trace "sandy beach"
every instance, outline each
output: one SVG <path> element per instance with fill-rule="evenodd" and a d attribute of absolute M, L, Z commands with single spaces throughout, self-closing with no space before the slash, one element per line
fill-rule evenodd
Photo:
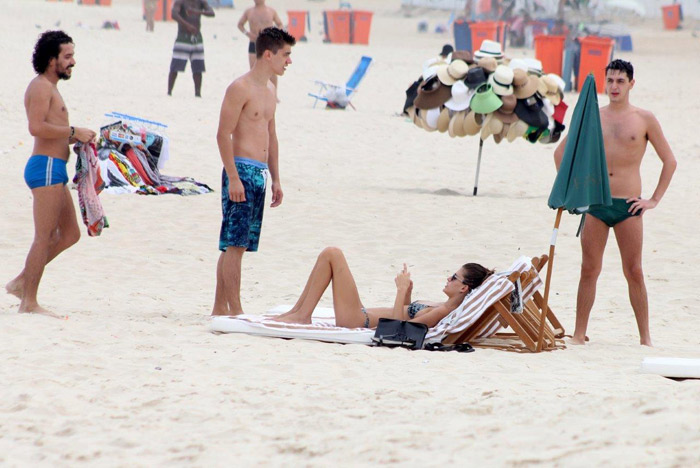
<path fill-rule="evenodd" d="M 698 466 L 700 462 L 700 380 L 675 381 L 639 372 L 644 356 L 700 357 L 698 216 L 700 140 L 695 127 L 700 101 L 700 39 L 687 30 L 662 31 L 660 18 L 631 25 L 634 51 L 615 54 L 636 65 L 632 104 L 654 111 L 679 162 L 672 184 L 659 206 L 645 214 L 644 264 L 654 348 L 641 347 L 615 240 L 611 233 L 588 330 L 590 344 L 549 353 L 520 354 L 482 348 L 471 354 L 400 350 L 210 333 L 209 324 L 219 249 L 221 163 L 215 138 L 221 102 L 227 83 L 247 70 L 247 40 L 235 27 L 247 1 L 203 19 L 206 62 L 202 99 L 195 99 L 190 71 L 179 75 L 172 98 L 165 94 L 176 24 L 157 22 L 154 33 L 146 33 L 139 0 L 114 0 L 112 7 L 90 7 L 33 0 L 0 0 L 4 69 L 0 87 L 0 194 L 0 282 L 4 285 L 22 269 L 33 235 L 31 194 L 21 175 L 32 148 L 22 98 L 33 73 L 30 58 L 38 33 L 61 27 L 76 40 L 76 63 L 71 80 L 59 83 L 73 125 L 96 129 L 110 121 L 105 112 L 123 112 L 166 123 L 172 154 L 163 174 L 192 177 L 215 188 L 215 193 L 191 197 L 102 194 L 101 199 L 111 226 L 95 239 L 83 232 L 80 242 L 48 265 L 39 288 L 39 302 L 67 319 L 18 314 L 18 298 L 0 293 L 0 461 L 1 466 L 439 466 L 449 464 L 480 466 Z M 374 11 L 370 45 L 332 45 L 321 42 L 321 11 L 338 7 L 334 1 L 268 1 L 286 21 L 286 9 L 311 11 L 310 41 L 294 46 L 291 65 L 281 80 L 276 118 L 284 203 L 266 211 L 259 253 L 244 256 L 242 298 L 246 313 L 257 314 L 296 299 L 319 251 L 328 244 L 343 247 L 366 306 L 391 305 L 395 294 L 394 277 L 404 261 L 411 266 L 415 297 L 440 301 L 445 277 L 466 261 L 504 270 L 520 255 L 536 256 L 547 252 L 555 212 L 546 206 L 555 175 L 553 145 L 485 142 L 477 198 L 472 193 L 479 139 L 424 132 L 396 113 L 402 110 L 405 90 L 451 35 L 417 32 L 417 21 L 445 22 L 447 13 L 431 12 L 404 17 L 398 0 L 353 0 L 353 8 Z M 565 215 L 558 240 L 550 305 L 570 334 L 573 330 L 580 259 L 577 216 Z M 353 101 L 358 111 L 312 109 L 313 79 L 344 83 L 362 54 L 375 60 Z M 650 197 L 662 166 L 650 144 L 642 166 L 643 196 Z M 533 56 L 532 49 L 511 49 L 510 57 Z M 100 29 L 106 20 L 119 22 L 120 30 Z M 566 94 L 570 119 L 577 93 Z M 74 155 L 69 164 L 69 177 L 75 173 Z"/>

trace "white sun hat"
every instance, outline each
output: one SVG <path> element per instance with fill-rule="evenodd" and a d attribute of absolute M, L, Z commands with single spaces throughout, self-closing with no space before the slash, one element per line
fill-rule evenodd
<path fill-rule="evenodd" d="M 513 89 L 512 85 L 514 74 L 512 69 L 503 65 L 498 65 L 495 71 L 489 76 L 488 81 L 492 86 L 495 93 L 500 96 L 507 96 L 513 94 Z"/>
<path fill-rule="evenodd" d="M 437 129 L 437 125 L 440 114 L 440 108 L 433 108 L 428 110 L 425 114 L 425 123 L 432 129 Z"/>
<path fill-rule="evenodd" d="M 473 90 L 469 90 L 464 81 L 461 80 L 454 83 L 451 88 L 451 93 L 452 97 L 444 104 L 446 108 L 455 111 L 462 111 L 469 107 L 470 100 L 473 95 Z"/>
<path fill-rule="evenodd" d="M 498 60 L 502 59 L 504 57 L 500 43 L 496 41 L 485 39 L 480 46 L 479 50 L 474 53 L 474 58 L 477 60 L 484 57 L 492 57 Z"/>

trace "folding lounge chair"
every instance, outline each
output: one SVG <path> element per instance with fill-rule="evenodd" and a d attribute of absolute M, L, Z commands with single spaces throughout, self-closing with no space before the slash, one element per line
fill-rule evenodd
<path fill-rule="evenodd" d="M 547 255 L 529 261 L 523 257 L 514 263 L 511 268 L 512 272 L 507 279 L 512 282 L 519 280 L 521 286 L 520 299 L 523 305 L 522 312 L 511 311 L 511 295 L 503 296 L 497 301 L 469 327 L 459 333 L 453 333 L 443 338 L 443 343 L 454 343 L 469 342 L 474 346 L 490 347 L 515 351 L 536 351 L 543 299 L 537 289 L 543 284 L 538 274 L 547 261 Z M 542 350 L 562 349 L 563 344 L 559 338 L 563 337 L 564 331 L 563 327 L 549 307 L 546 319 Z M 497 332 L 504 326 L 508 326 L 514 331 L 510 333 Z"/>
<path fill-rule="evenodd" d="M 308 95 L 314 98 L 314 109 L 319 100 L 329 103 L 328 96 L 335 90 L 341 94 L 344 93 L 347 104 L 354 109 L 355 108 L 351 101 L 352 97 L 355 93 L 360 83 L 364 77 L 371 64 L 373 59 L 368 56 L 362 56 L 357 66 L 345 85 L 335 85 L 323 81 L 315 80 L 314 83 L 319 86 L 319 90 L 315 93 L 308 93 Z"/>

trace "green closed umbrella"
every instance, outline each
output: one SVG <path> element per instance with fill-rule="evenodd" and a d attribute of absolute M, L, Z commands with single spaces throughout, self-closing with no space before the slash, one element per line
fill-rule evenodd
<path fill-rule="evenodd" d="M 544 334 L 544 325 L 547 311 L 556 239 L 563 209 L 575 214 L 585 213 L 592 205 L 611 205 L 612 201 L 610 193 L 609 182 L 595 82 L 593 74 L 588 74 L 572 116 L 563 157 L 548 202 L 548 207 L 558 210 L 550 243 L 549 262 L 546 278 L 541 320 L 538 339 L 537 350 L 541 350 Z"/>

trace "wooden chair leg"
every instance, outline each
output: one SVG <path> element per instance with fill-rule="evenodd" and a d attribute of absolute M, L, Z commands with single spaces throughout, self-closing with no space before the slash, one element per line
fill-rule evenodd
<path fill-rule="evenodd" d="M 518 321 L 514 319 L 509 309 L 508 309 L 499 301 L 494 304 L 494 306 L 510 327 L 520 338 L 528 349 L 532 351 L 536 351 L 536 343 L 532 340 L 528 334 L 522 327 Z"/>

